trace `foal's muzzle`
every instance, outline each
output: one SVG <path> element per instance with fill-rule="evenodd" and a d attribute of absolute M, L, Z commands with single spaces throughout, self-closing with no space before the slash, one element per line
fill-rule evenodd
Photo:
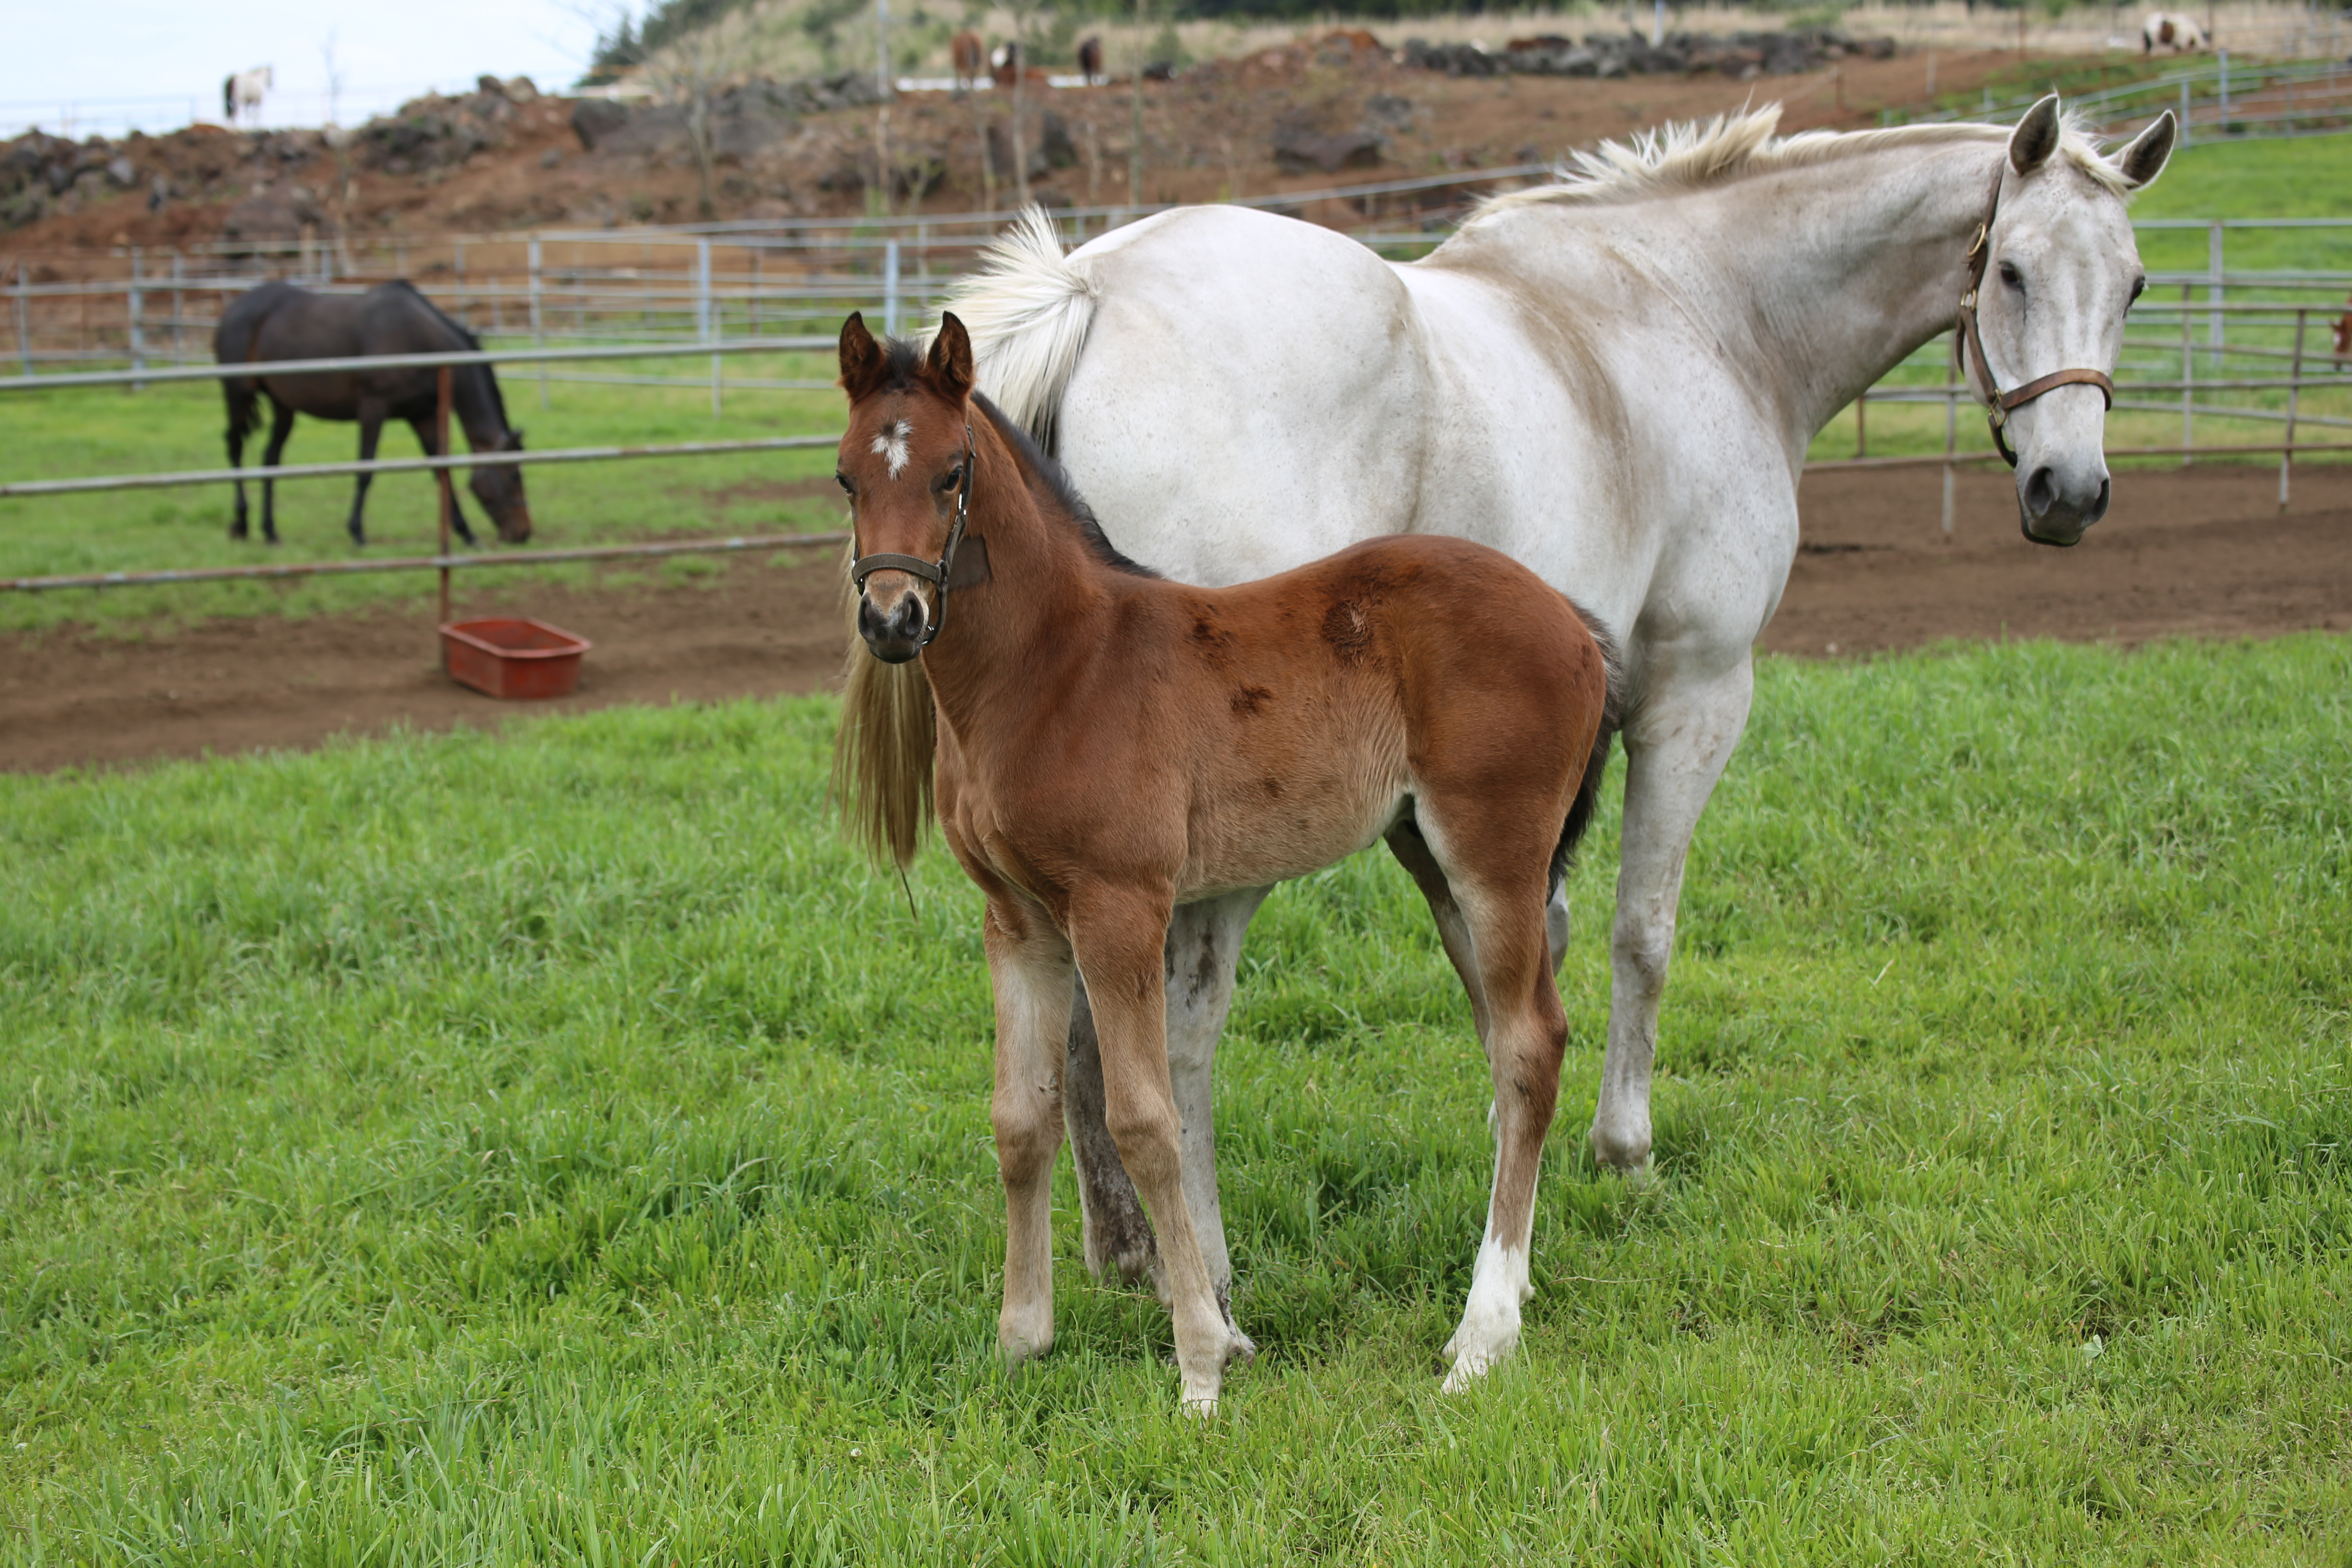
<path fill-rule="evenodd" d="M 858 605 L 857 629 L 873 655 L 885 663 L 898 664 L 910 660 L 919 653 L 929 619 L 928 608 L 920 595 L 909 587 L 903 589 L 887 610 L 878 607 L 870 595 L 861 595 Z"/>

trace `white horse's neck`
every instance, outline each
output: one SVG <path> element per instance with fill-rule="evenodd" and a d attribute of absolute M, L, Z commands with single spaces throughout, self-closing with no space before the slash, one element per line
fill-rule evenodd
<path fill-rule="evenodd" d="M 1500 216 L 1479 248 L 1498 243 L 1520 253 L 1512 269 L 1566 310 L 1586 309 L 1595 243 L 1668 299 L 1685 323 L 1743 371 L 1743 380 L 1766 402 L 1796 459 L 1832 416 L 1916 349 L 1954 324 L 1969 242 L 1985 211 L 1993 170 L 2005 155 L 2003 142 L 1989 139 L 1893 145 L 1691 190 L 1615 203 L 1534 204 Z"/>

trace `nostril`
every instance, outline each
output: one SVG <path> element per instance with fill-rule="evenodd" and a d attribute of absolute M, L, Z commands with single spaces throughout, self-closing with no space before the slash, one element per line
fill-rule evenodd
<path fill-rule="evenodd" d="M 2108 509 L 2111 499 L 2111 479 L 2102 478 L 2095 501 L 2087 511 L 2084 518 L 2085 524 L 2095 522 L 2102 519 Z"/>
<path fill-rule="evenodd" d="M 2031 475 L 2025 487 L 2023 499 L 2031 511 L 2038 517 L 2047 513 L 2056 499 L 2057 488 L 2053 471 L 2047 465 L 2038 468 Z"/>

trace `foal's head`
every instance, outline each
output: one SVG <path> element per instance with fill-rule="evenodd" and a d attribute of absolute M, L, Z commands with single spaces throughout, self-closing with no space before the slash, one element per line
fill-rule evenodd
<path fill-rule="evenodd" d="M 961 321 L 948 313 L 926 354 L 902 341 L 877 342 L 855 312 L 842 329 L 839 346 L 841 381 L 850 399 L 849 423 L 837 454 L 837 479 L 851 499 L 856 556 L 899 555 L 934 563 L 940 559 L 968 480 L 973 370 L 970 339 Z M 915 657 L 936 612 L 938 586 L 912 572 L 884 567 L 866 575 L 857 605 L 857 628 L 873 653 L 886 662 L 901 663 Z"/>

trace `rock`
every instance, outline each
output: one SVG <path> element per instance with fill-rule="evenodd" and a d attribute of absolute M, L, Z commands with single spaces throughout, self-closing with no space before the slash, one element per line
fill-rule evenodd
<path fill-rule="evenodd" d="M 528 104 L 535 101 L 542 95 L 529 75 L 519 75 L 503 82 L 502 90 L 509 101 L 519 105 Z"/>
<path fill-rule="evenodd" d="M 610 100 L 585 98 L 575 101 L 571 111 L 571 125 L 583 151 L 593 153 L 600 143 L 627 124 L 632 112 L 627 106 Z"/>
<path fill-rule="evenodd" d="M 243 242 L 249 247 L 299 243 L 306 227 L 323 227 L 323 216 L 310 193 L 301 186 L 263 186 L 235 204 L 226 214 L 221 232 L 224 241 Z"/>
<path fill-rule="evenodd" d="M 126 156 L 117 155 L 105 165 L 105 174 L 119 189 L 128 189 L 136 183 L 137 172 L 131 159 Z"/>
<path fill-rule="evenodd" d="M 1339 132 L 1318 130 L 1305 112 L 1292 110 L 1277 119 L 1273 142 L 1273 158 L 1277 168 L 1287 174 L 1318 172 L 1333 174 L 1344 168 L 1374 166 L 1380 162 L 1385 140 L 1380 132 L 1365 125 Z"/>

